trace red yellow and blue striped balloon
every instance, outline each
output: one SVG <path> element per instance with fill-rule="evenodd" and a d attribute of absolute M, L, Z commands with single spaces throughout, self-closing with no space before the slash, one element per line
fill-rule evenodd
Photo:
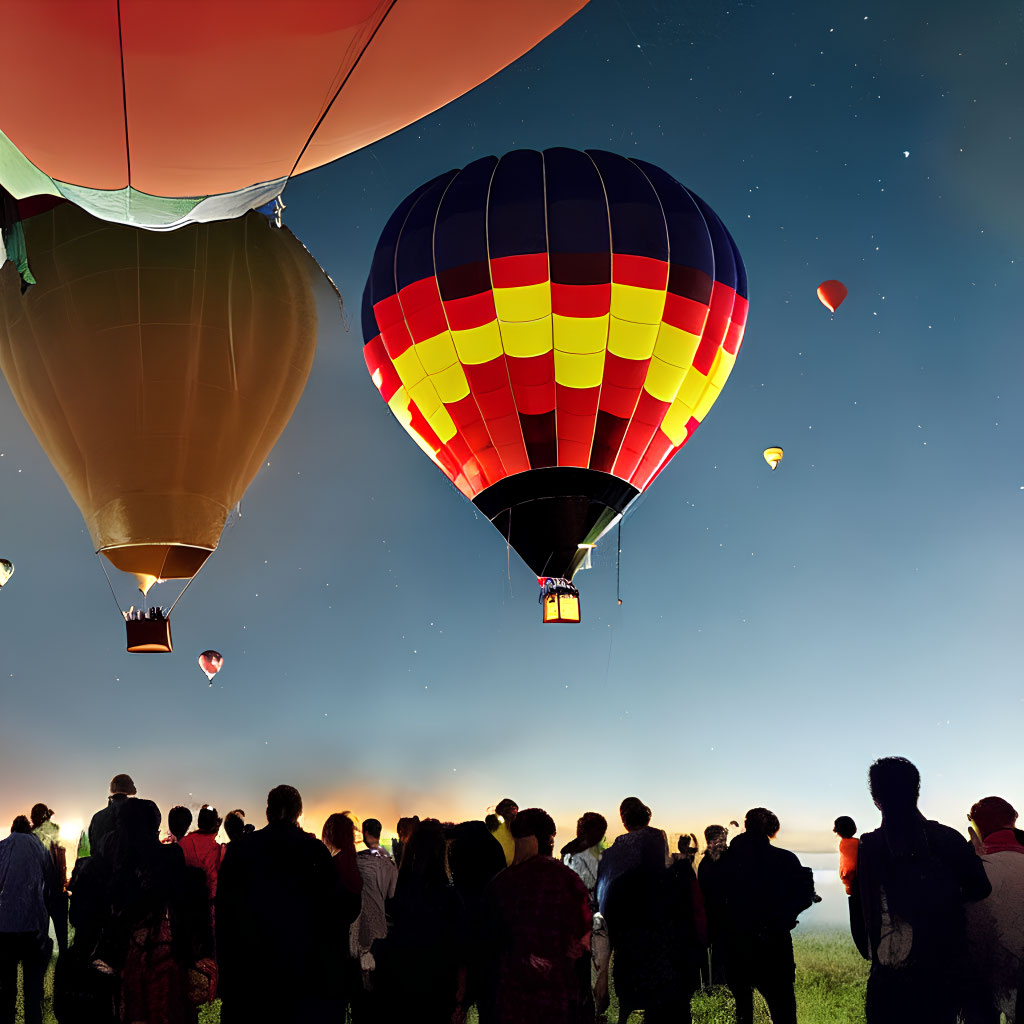
<path fill-rule="evenodd" d="M 458 488 L 482 510 L 539 577 L 572 577 L 590 549 L 692 436 L 721 391 L 739 352 L 747 315 L 746 275 L 736 244 L 711 208 L 662 169 L 604 151 L 557 148 L 487 157 L 425 183 L 400 204 L 385 226 L 375 252 L 363 299 L 364 356 L 373 381 L 404 428 Z"/>

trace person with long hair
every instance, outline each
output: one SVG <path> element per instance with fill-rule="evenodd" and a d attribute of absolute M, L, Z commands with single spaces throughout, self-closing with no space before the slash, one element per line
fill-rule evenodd
<path fill-rule="evenodd" d="M 330 814 L 323 826 L 321 840 L 332 856 L 332 861 L 340 886 L 337 911 L 327 929 L 331 937 L 330 965 L 326 985 L 331 1006 L 330 1015 L 339 1024 L 343 1024 L 357 984 L 361 987 L 362 981 L 358 963 L 351 957 L 349 943 L 350 928 L 360 914 L 363 883 L 358 868 L 356 857 L 354 823 L 346 811 Z"/>
<path fill-rule="evenodd" d="M 469 924 L 462 899 L 452 883 L 448 865 L 448 845 L 441 822 L 427 818 L 417 826 L 404 849 L 395 894 L 388 904 L 392 924 L 386 941 L 380 945 L 378 968 L 384 1005 L 390 1019 L 415 1021 L 419 1024 L 449 1024 L 453 1020 L 464 1019 L 466 988 L 466 943 Z"/>

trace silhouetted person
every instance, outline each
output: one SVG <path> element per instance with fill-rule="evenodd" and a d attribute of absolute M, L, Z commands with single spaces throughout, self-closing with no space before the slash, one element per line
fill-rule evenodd
<path fill-rule="evenodd" d="M 481 994 L 493 990 L 493 963 L 488 960 L 481 933 L 481 912 L 483 895 L 489 882 L 506 867 L 504 852 L 486 823 L 479 820 L 472 820 L 449 826 L 444 830 L 448 843 L 448 863 L 455 888 L 465 908 L 467 935 L 464 940 L 467 965 L 467 987 L 465 1002 L 478 1004 L 481 1024 L 488 1024 L 487 1013 L 489 1006 L 486 998 L 481 999 Z"/>
<path fill-rule="evenodd" d="M 954 1024 L 963 991 L 966 952 L 964 902 L 984 899 L 992 891 L 982 863 L 969 842 L 951 828 L 924 818 L 917 807 L 921 779 L 916 767 L 903 757 L 887 757 L 874 762 L 869 769 L 869 787 L 873 800 L 882 813 L 881 827 L 860 837 L 858 868 L 853 887 L 860 900 L 862 916 L 854 922 L 857 947 L 871 962 L 866 999 L 867 1024 L 920 1020 L 935 1024 Z"/>
<path fill-rule="evenodd" d="M 180 843 L 188 832 L 193 820 L 192 810 L 186 806 L 178 805 L 171 808 L 167 816 L 168 836 L 162 841 L 166 844 Z"/>
<path fill-rule="evenodd" d="M 68 938 L 67 917 L 68 905 L 65 890 L 68 880 L 65 850 L 60 841 L 60 828 L 52 819 L 55 812 L 44 803 L 37 803 L 32 808 L 30 814 L 32 832 L 42 843 L 53 861 L 55 883 L 53 896 L 49 905 L 59 952 L 66 951 Z"/>
<path fill-rule="evenodd" d="M 464 904 L 451 879 L 447 855 L 448 845 L 442 825 L 436 819 L 425 819 L 413 832 L 404 851 L 394 897 L 387 903 L 391 924 L 377 970 L 386 997 L 381 1008 L 383 1018 L 390 1021 L 414 1021 L 418 1024 L 449 1024 L 457 1008 L 463 1015 L 467 1006 L 466 955 L 470 937 Z"/>
<path fill-rule="evenodd" d="M 726 983 L 726 966 L 728 914 L 725 887 L 726 860 L 728 855 L 728 829 L 722 825 L 715 824 L 705 827 L 704 834 L 706 847 L 696 872 L 703 898 L 707 922 L 709 945 L 706 964 L 702 963 L 702 983 L 708 986 Z"/>
<path fill-rule="evenodd" d="M 857 829 L 854 820 L 848 816 L 841 816 L 835 819 L 833 832 L 839 837 L 839 876 L 847 894 L 850 895 L 853 878 L 856 872 L 859 841 L 855 838 Z"/>
<path fill-rule="evenodd" d="M 598 812 L 587 812 L 578 819 L 576 837 L 560 849 L 562 862 L 580 877 L 588 891 L 589 902 L 593 915 L 591 943 L 591 970 L 590 981 L 597 1013 L 604 1014 L 609 1006 L 609 968 L 611 948 L 606 922 L 598 909 L 596 891 L 600 860 L 603 854 L 602 844 L 607 832 L 607 820 Z"/>
<path fill-rule="evenodd" d="M 981 860 L 992 889 L 988 897 L 965 907 L 971 986 L 962 1013 L 963 1024 L 998 1024 L 1001 1012 L 1014 1021 L 1021 972 L 1024 967 L 1024 846 L 1015 827 L 1018 812 L 1004 799 L 993 795 L 980 800 L 971 807 L 969 815 L 971 840 Z"/>
<path fill-rule="evenodd" d="M 515 849 L 514 839 L 511 832 L 511 825 L 518 812 L 518 806 L 515 801 L 510 798 L 503 798 L 495 807 L 496 824 L 491 830 L 494 837 L 501 845 L 505 855 L 506 865 L 510 865 L 514 859 Z M 488 827 L 491 827 L 490 816 L 488 816 Z"/>
<path fill-rule="evenodd" d="M 396 826 L 396 839 L 392 841 L 392 852 L 396 865 L 400 868 L 402 850 L 420 822 L 419 816 L 405 816 L 398 819 Z"/>
<path fill-rule="evenodd" d="M 299 792 L 289 785 L 272 788 L 267 799 L 267 826 L 228 846 L 219 874 L 216 907 L 218 951 L 223 1024 L 266 1020 L 281 1024 L 304 1024 L 323 1011 L 325 999 L 321 984 L 330 967 L 331 925 L 338 917 L 340 887 L 330 854 L 322 842 L 298 826 L 303 804 Z"/>
<path fill-rule="evenodd" d="M 373 948 L 375 942 L 385 939 L 389 931 L 384 903 L 394 895 L 397 878 L 397 869 L 391 856 L 380 845 L 381 822 L 376 819 L 367 817 L 362 824 L 363 843 L 367 848 L 357 852 L 356 863 L 362 880 L 361 911 L 351 930 L 350 951 L 357 964 L 360 981 L 352 993 L 352 1016 L 355 1024 L 365 1024 L 376 1018 L 378 1001 L 374 988 L 374 973 L 376 965 Z"/>
<path fill-rule="evenodd" d="M 14 1024 L 18 965 L 22 964 L 25 1024 L 42 1024 L 43 980 L 48 962 L 50 949 L 48 938 L 51 903 L 58 890 L 52 859 L 39 840 L 31 834 L 31 824 L 26 831 L 14 831 L 0 843 L 0 1024 Z"/>
<path fill-rule="evenodd" d="M 72 922 L 76 930 L 73 962 L 82 972 L 76 981 L 68 971 L 62 972 L 59 1019 L 72 1019 L 85 1000 L 74 984 L 97 985 L 97 976 L 107 978 L 107 987 L 90 995 L 114 1000 L 115 1018 L 125 1022 L 158 1020 L 167 1024 L 193 1024 L 197 1016 L 189 994 L 189 969 L 209 951 L 208 934 L 199 935 L 193 930 L 204 922 L 187 904 L 186 867 L 179 847 L 159 842 L 160 811 L 152 801 L 136 799 L 124 803 L 99 849 L 73 880 Z"/>
<path fill-rule="evenodd" d="M 669 861 L 668 841 L 665 832 L 650 826 L 651 811 L 638 797 L 628 797 L 620 803 L 620 818 L 627 831 L 618 837 L 601 858 L 596 893 L 600 910 L 604 914 L 608 888 L 616 877 L 638 866 L 666 868 Z"/>
<path fill-rule="evenodd" d="M 328 1019 L 343 1023 L 356 985 L 361 988 L 362 980 L 357 963 L 351 958 L 349 942 L 351 925 L 358 918 L 361 908 L 362 879 L 357 866 L 353 821 L 345 812 L 330 814 L 323 827 L 321 839 L 331 855 L 333 865 L 340 887 L 336 918 L 329 922 L 330 968 L 324 980 L 327 997 L 333 1004 L 327 1011 Z"/>
<path fill-rule="evenodd" d="M 94 855 L 98 852 L 103 837 L 113 830 L 117 815 L 127 799 L 136 795 L 136 787 L 131 777 L 126 774 L 117 774 L 111 781 L 107 806 L 94 814 L 88 828 L 89 853 Z"/>
<path fill-rule="evenodd" d="M 728 983 L 736 1001 L 736 1024 L 753 1024 L 753 989 L 760 991 L 768 1007 L 773 1024 L 796 1024 L 795 969 L 791 931 L 797 925 L 797 916 L 815 901 L 811 870 L 803 867 L 792 852 L 773 846 L 771 842 L 781 826 L 775 814 L 766 808 L 752 808 L 745 816 L 745 830 L 731 842 L 725 864 L 725 889 L 727 905 L 728 937 L 727 971 Z"/>
<path fill-rule="evenodd" d="M 586 962 L 592 919 L 586 888 L 578 876 L 552 857 L 556 827 L 548 813 L 533 807 L 517 813 L 510 828 L 516 845 L 513 864 L 493 878 L 485 894 L 486 940 L 497 965 L 494 990 L 490 993 L 491 1015 L 487 1018 L 498 1024 L 580 1024 L 592 1020 L 593 1008 L 588 985 L 581 984 L 580 961 Z"/>
<path fill-rule="evenodd" d="M 18 815 L 13 820 L 10 832 L 12 834 L 17 834 L 32 835 L 32 825 L 30 819 L 24 815 Z"/>
<path fill-rule="evenodd" d="M 690 999 L 699 982 L 699 959 L 706 944 L 703 908 L 690 862 L 676 861 L 677 870 L 666 869 L 667 839 L 662 831 L 649 827 L 650 810 L 636 798 L 629 798 L 620 805 L 620 814 L 628 834 L 619 837 L 602 859 L 599 873 L 603 907 L 612 949 L 612 976 L 619 1003 L 619 1023 L 625 1024 L 634 1009 L 644 1009 L 644 1020 L 656 1024 L 690 1019 Z"/>

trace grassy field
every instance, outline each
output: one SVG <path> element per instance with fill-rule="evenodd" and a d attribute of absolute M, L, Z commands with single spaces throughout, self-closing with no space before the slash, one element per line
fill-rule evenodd
<path fill-rule="evenodd" d="M 793 934 L 797 968 L 796 993 L 799 1024 L 864 1024 L 864 994 L 868 967 L 856 951 L 846 931 L 803 931 L 799 929 Z M 734 1024 L 735 1015 L 732 997 L 727 988 L 714 988 L 696 995 L 692 1004 L 694 1024 Z M 53 965 L 47 975 L 44 1008 L 44 1024 L 57 1024 L 52 1012 L 52 987 Z M 220 1016 L 219 1002 L 200 1010 L 201 1024 L 219 1024 Z M 755 1023 L 766 1024 L 770 1021 L 760 996 L 755 996 Z M 613 992 L 608 1024 L 617 1022 L 618 1007 Z M 630 1024 L 637 1024 L 644 1019 L 641 1011 L 630 1016 Z M 17 1022 L 24 1021 L 19 992 Z M 477 1018 L 474 1010 L 469 1017 L 471 1024 L 476 1024 Z"/>

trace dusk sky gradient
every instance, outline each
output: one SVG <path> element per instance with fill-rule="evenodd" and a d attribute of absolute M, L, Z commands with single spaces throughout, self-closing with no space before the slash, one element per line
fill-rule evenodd
<path fill-rule="evenodd" d="M 1024 804 L 1022 625 L 1024 359 L 1018 306 L 1024 281 L 1024 10 L 1012 0 L 993 0 L 969 12 L 954 2 L 811 4 L 592 0 L 574 19 L 493 79 L 406 130 L 288 184 L 285 220 L 336 283 L 346 304 L 342 318 L 326 285 L 320 294 L 321 336 L 312 376 L 292 421 L 240 505 L 242 514 L 173 613 L 173 655 L 126 655 L 123 627 L 78 511 L 3 385 L 0 389 L 0 553 L 17 567 L 0 598 L 0 826 L 44 800 L 60 822 L 84 821 L 104 803 L 110 776 L 125 771 L 165 811 L 176 802 L 245 808 L 259 825 L 268 788 L 285 781 L 303 792 L 310 829 L 335 809 L 394 823 L 399 814 L 481 818 L 502 796 L 550 810 L 565 842 L 585 809 L 615 820 L 620 799 L 639 794 L 668 832 L 698 830 L 764 804 L 780 816 L 782 845 L 807 852 L 833 849 L 832 820 L 846 813 L 867 829 L 879 820 L 866 791 L 866 766 L 879 755 L 905 754 L 922 769 L 922 809 L 962 830 L 970 803 L 993 792 Z M 595 549 L 593 570 L 580 574 L 582 625 L 542 627 L 534 577 L 488 522 L 418 450 L 380 399 L 363 365 L 359 302 L 377 237 L 394 207 L 422 181 L 487 154 L 552 146 L 607 149 L 657 163 L 709 202 L 731 231 L 746 262 L 751 306 L 745 341 L 730 381 L 693 440 L 633 508 L 622 525 L 621 607 L 617 606 L 615 532 Z M 839 277 L 850 295 L 833 318 L 815 298 L 817 284 Z M 210 647 L 226 658 L 211 690 L 195 659 Z M 760 455 L 771 444 L 786 450 L 774 475 Z"/>

